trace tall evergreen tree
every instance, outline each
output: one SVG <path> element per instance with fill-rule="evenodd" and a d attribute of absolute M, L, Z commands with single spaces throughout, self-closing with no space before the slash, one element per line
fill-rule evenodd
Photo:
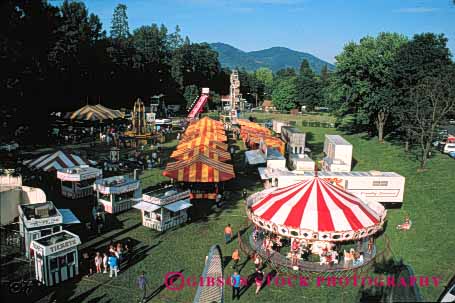
<path fill-rule="evenodd" d="M 110 34 L 112 38 L 117 39 L 124 39 L 130 36 L 129 30 L 128 19 L 126 11 L 127 11 L 127 6 L 123 4 L 118 4 L 114 11 L 112 21 Z"/>

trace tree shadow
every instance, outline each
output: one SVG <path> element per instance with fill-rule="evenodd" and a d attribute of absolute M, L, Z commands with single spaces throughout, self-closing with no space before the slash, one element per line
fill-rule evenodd
<path fill-rule="evenodd" d="M 226 268 L 228 264 L 229 264 L 232 259 L 232 257 L 230 256 L 224 256 L 223 258 L 223 262 L 222 264 L 223 268 Z"/>

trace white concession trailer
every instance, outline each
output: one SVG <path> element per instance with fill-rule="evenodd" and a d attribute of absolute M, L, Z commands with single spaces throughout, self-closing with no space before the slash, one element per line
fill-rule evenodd
<path fill-rule="evenodd" d="M 61 194 L 65 197 L 72 199 L 77 199 L 89 196 L 93 194 L 93 185 L 96 180 L 102 176 L 102 170 L 100 169 L 91 167 L 87 165 L 83 165 L 75 167 L 61 169 L 57 171 L 57 178 L 61 180 Z"/>
<path fill-rule="evenodd" d="M 322 169 L 325 171 L 336 172 L 351 172 L 352 158 L 353 146 L 347 141 L 342 137 L 338 135 L 325 135 L 324 149 L 323 150 L 326 155 L 323 160 L 323 165 Z"/>
<path fill-rule="evenodd" d="M 373 201 L 387 204 L 402 203 L 404 198 L 405 178 L 397 173 L 393 172 L 384 172 L 376 171 L 362 172 L 358 171 L 348 172 L 333 172 L 321 171 L 316 174 L 321 178 L 328 181 L 333 184 L 350 192 L 367 202 Z M 273 186 L 282 187 L 288 186 L 300 181 L 310 179 L 315 176 L 315 172 L 292 171 L 280 169 L 272 169 L 265 167 L 259 167 L 258 170 L 265 187 Z"/>
<path fill-rule="evenodd" d="M 290 124 L 289 122 L 276 120 L 272 120 L 272 130 L 277 134 L 281 134 L 282 127 L 285 126 L 289 126 Z"/>
<path fill-rule="evenodd" d="M 289 154 L 299 154 L 303 155 L 305 151 L 305 133 L 301 131 L 295 127 L 289 126 L 282 126 L 281 129 L 281 138 L 286 144 L 286 152 Z"/>

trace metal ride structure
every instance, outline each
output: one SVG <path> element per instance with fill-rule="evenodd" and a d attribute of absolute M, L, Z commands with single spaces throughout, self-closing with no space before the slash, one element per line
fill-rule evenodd
<path fill-rule="evenodd" d="M 219 278 L 223 279 L 223 259 L 221 251 L 219 245 L 213 245 L 210 249 L 206 261 L 204 269 L 202 273 L 202 276 L 206 282 L 208 278 L 214 278 L 214 282 Z M 215 283 L 215 285 L 211 286 L 204 284 L 204 286 L 199 285 L 193 303 L 213 303 L 211 302 L 224 303 L 224 283 L 219 284 Z"/>
<path fill-rule="evenodd" d="M 142 145 L 147 144 L 147 140 L 152 139 L 152 132 L 148 128 L 146 119 L 145 108 L 144 104 L 139 97 L 134 103 L 132 119 L 132 129 L 124 134 L 127 137 L 133 138 L 137 146 L 138 145 Z"/>
<path fill-rule="evenodd" d="M 237 121 L 237 114 L 238 104 L 242 96 L 240 92 L 240 84 L 239 75 L 237 70 L 232 70 L 230 77 L 230 93 L 229 104 L 223 108 L 223 113 L 221 116 L 221 121 L 226 124 L 230 125 L 234 125 L 238 124 Z"/>

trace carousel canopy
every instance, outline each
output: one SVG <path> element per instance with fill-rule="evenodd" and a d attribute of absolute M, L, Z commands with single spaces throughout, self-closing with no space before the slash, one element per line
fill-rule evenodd
<path fill-rule="evenodd" d="M 86 105 L 71 114 L 70 119 L 73 120 L 79 120 L 96 121 L 114 119 L 119 118 L 123 118 L 124 114 L 121 111 L 117 110 L 110 109 L 99 104 L 97 105 Z"/>
<path fill-rule="evenodd" d="M 174 150 L 170 157 L 179 160 L 186 160 L 191 158 L 199 154 L 205 155 L 206 157 L 223 162 L 227 161 L 231 159 L 230 153 L 218 149 L 207 147 L 209 146 L 201 145 L 192 149 L 187 148 Z"/>
<path fill-rule="evenodd" d="M 168 163 L 164 172 L 163 175 L 181 182 L 215 183 L 229 180 L 234 178 L 235 174 L 232 165 L 211 159 L 201 154 L 199 154 L 190 159 L 169 163 Z"/>
<path fill-rule="evenodd" d="M 88 165 L 87 161 L 83 159 L 79 156 L 66 151 L 60 150 L 55 152 L 43 155 L 33 160 L 24 161 L 24 165 L 25 164 L 32 169 L 39 169 L 45 171 L 51 171 L 83 165 Z"/>
<path fill-rule="evenodd" d="M 376 232 L 381 228 L 386 213 L 382 205 L 375 203 L 374 207 L 370 207 L 357 197 L 317 177 L 308 180 L 296 183 L 290 186 L 261 192 L 251 196 L 248 203 L 250 205 L 249 214 L 254 223 L 273 232 L 289 237 L 298 237 L 310 240 L 342 241 L 365 237 Z M 381 212 L 375 212 L 372 208 Z"/>

